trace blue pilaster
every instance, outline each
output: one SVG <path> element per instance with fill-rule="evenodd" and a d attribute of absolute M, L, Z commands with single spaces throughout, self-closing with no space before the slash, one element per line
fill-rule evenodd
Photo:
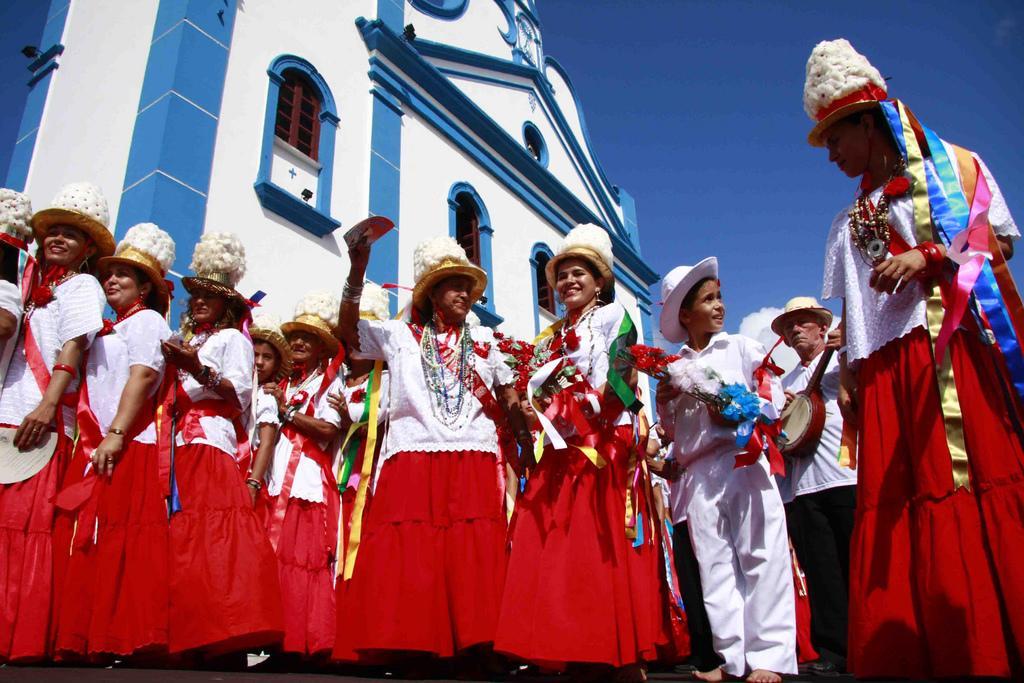
<path fill-rule="evenodd" d="M 171 234 L 177 245 L 176 260 L 172 268 L 179 273 L 186 273 L 194 245 L 203 232 L 214 149 L 237 0 L 160 0 L 129 153 L 116 228 L 118 233 L 139 222 L 154 222 Z M 183 299 L 180 289 L 176 308 Z"/>
<path fill-rule="evenodd" d="M 50 84 L 54 73 L 59 67 L 59 59 L 65 47 L 61 44 L 71 0 L 51 0 L 39 46 L 41 53 L 27 68 L 32 73 L 28 80 L 29 90 L 8 168 L 4 186 L 20 191 L 24 190 Z"/>

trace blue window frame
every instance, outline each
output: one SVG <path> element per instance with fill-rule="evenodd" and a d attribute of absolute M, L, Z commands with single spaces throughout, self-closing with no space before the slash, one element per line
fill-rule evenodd
<path fill-rule="evenodd" d="M 464 244 L 473 237 L 467 234 L 467 230 L 474 230 L 477 252 L 471 255 L 471 260 L 482 268 L 488 275 L 488 281 L 482 300 L 473 305 L 473 309 L 485 325 L 493 328 L 505 320 L 496 313 L 493 291 L 492 246 L 493 228 L 485 205 L 477 192 L 469 183 L 461 181 L 452 185 L 448 195 L 449 217 L 449 235 Z M 467 226 L 467 218 L 472 222 Z"/>
<path fill-rule="evenodd" d="M 543 137 L 536 125 L 529 121 L 523 124 L 522 135 L 523 133 L 523 143 L 530 155 L 546 168 L 548 164 L 548 149 Z"/>
<path fill-rule="evenodd" d="M 333 96 L 325 80 L 310 62 L 294 55 L 285 54 L 274 59 L 267 71 L 269 78 L 260 163 L 254 188 L 262 206 L 292 223 L 320 237 L 326 236 L 342 225 L 330 215 L 335 142 L 339 118 Z M 281 86 L 285 81 L 285 71 L 298 71 L 314 86 L 320 96 L 319 127 L 319 139 L 317 149 L 317 160 L 320 164 L 314 203 L 308 203 L 271 181 L 271 170 L 274 154 L 275 125 Z"/>
<path fill-rule="evenodd" d="M 550 247 L 544 243 L 538 242 L 532 247 L 530 261 L 533 276 L 532 278 L 535 328 L 535 334 L 539 334 L 541 327 L 540 311 L 543 310 L 557 318 L 557 303 L 553 289 L 547 283 L 545 271 L 547 264 L 554 254 Z"/>

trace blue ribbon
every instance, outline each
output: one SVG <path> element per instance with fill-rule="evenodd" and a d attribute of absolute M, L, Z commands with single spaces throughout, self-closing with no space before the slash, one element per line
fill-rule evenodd
<path fill-rule="evenodd" d="M 644 530 L 642 513 L 638 512 L 637 511 L 635 524 L 636 532 L 636 537 L 632 543 L 632 547 L 637 548 L 643 545 L 644 541 Z"/>
<path fill-rule="evenodd" d="M 922 125 L 933 165 L 934 171 L 926 163 L 925 167 L 932 218 L 940 238 L 948 248 L 955 235 L 967 227 L 970 210 L 960 184 L 956 177 L 952 163 L 940 138 L 930 129 Z M 983 311 L 1008 369 L 1011 381 L 1019 397 L 1024 401 L 1024 355 L 989 261 L 986 260 L 972 291 L 976 301 Z M 905 159 L 907 154 L 898 110 L 892 101 L 881 102 L 881 108 Z"/>

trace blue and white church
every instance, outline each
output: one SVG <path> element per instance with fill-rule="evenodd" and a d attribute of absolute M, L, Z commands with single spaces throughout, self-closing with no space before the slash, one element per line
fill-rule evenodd
<path fill-rule="evenodd" d="M 557 317 L 556 301 L 543 276 L 544 265 L 573 226 L 593 222 L 609 231 L 616 260 L 616 295 L 651 342 L 651 286 L 658 277 L 641 258 L 635 200 L 606 177 L 590 143 L 580 102 L 564 69 L 547 53 L 535 0 L 51 0 L 37 59 L 30 65 L 29 93 L 5 185 L 25 191 L 40 208 L 67 182 L 87 180 L 100 186 L 109 202 L 116 237 L 138 222 L 156 222 L 177 240 L 176 276 L 187 271 L 193 246 L 204 231 L 236 232 L 245 244 L 249 266 L 240 291 L 266 291 L 265 308 L 286 318 L 301 295 L 312 288 L 340 291 L 348 265 L 343 233 L 366 215 L 387 215 L 399 227 L 376 244 L 367 276 L 378 283 L 412 284 L 412 250 L 421 239 L 449 232 L 491 276 L 484 299 L 475 309 L 483 323 L 529 339 Z M 393 310 L 405 303 L 400 293 Z"/>

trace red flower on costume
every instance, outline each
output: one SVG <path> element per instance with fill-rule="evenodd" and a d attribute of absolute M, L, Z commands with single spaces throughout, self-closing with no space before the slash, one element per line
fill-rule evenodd
<path fill-rule="evenodd" d="M 351 396 L 351 402 L 355 403 L 359 403 L 365 400 L 366 395 L 366 391 L 364 388 L 360 387 L 353 392 Z"/>
<path fill-rule="evenodd" d="M 566 346 L 570 351 L 574 351 L 578 349 L 580 345 L 579 337 L 574 329 L 569 329 L 564 335 L 564 341 Z"/>
<path fill-rule="evenodd" d="M 474 352 L 479 356 L 486 359 L 488 357 L 490 350 L 490 342 L 474 342 Z"/>
<path fill-rule="evenodd" d="M 115 322 L 108 319 L 104 319 L 102 328 L 100 332 L 99 331 L 99 336 L 105 336 L 111 334 L 114 330 Z"/>
<path fill-rule="evenodd" d="M 666 374 L 668 365 L 680 359 L 680 355 L 669 354 L 660 348 L 637 344 L 629 347 L 622 354 L 623 359 L 639 371 L 659 379 Z"/>
<path fill-rule="evenodd" d="M 309 397 L 309 394 L 305 390 L 301 390 L 294 395 L 289 401 L 289 406 L 293 406 L 300 407 L 305 404 Z"/>
<path fill-rule="evenodd" d="M 883 189 L 883 194 L 889 197 L 897 197 L 906 194 L 910 188 L 910 182 L 908 178 L 904 176 L 897 176 L 888 182 Z"/>
<path fill-rule="evenodd" d="M 31 301 L 36 308 L 40 308 L 44 307 L 55 298 L 55 296 L 52 285 L 39 285 L 33 288 L 31 295 Z"/>

